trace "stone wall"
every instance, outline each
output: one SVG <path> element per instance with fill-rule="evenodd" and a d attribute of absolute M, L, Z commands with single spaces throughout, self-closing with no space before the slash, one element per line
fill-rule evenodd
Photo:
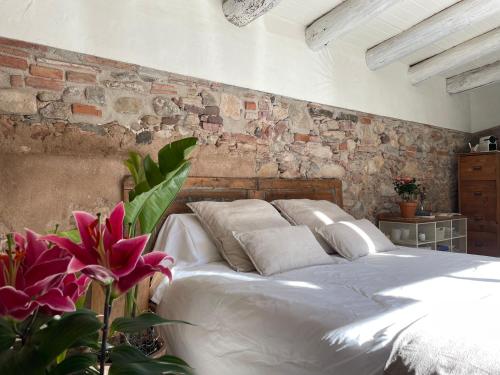
<path fill-rule="evenodd" d="M 120 182 L 126 171 L 122 164 L 128 150 L 155 153 L 164 143 L 187 136 L 197 136 L 200 144 L 194 158 L 192 175 L 297 178 L 341 178 L 344 183 L 345 208 L 355 216 L 373 218 L 378 212 L 396 209 L 397 198 L 392 187 L 392 178 L 401 175 L 416 176 L 427 188 L 434 208 L 448 211 L 456 207 L 456 160 L 454 153 L 464 148 L 467 134 L 445 129 L 321 105 L 172 74 L 121 62 L 0 38 L 0 232 L 27 226 L 40 231 L 59 223 L 66 228 L 70 223 L 71 211 L 77 209 L 105 212 L 120 199 Z"/>

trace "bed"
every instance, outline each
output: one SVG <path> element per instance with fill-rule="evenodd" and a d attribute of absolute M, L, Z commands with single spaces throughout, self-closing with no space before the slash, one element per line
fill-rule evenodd
<path fill-rule="evenodd" d="M 332 254 L 333 264 L 303 268 L 267 277 L 254 273 L 235 272 L 225 262 L 212 258 L 196 264 L 181 260 L 179 267 L 174 267 L 174 281 L 170 285 L 164 281 L 153 288 L 153 301 L 157 303 L 157 313 L 170 319 L 183 319 L 196 325 L 169 325 L 159 329 L 170 351 L 188 361 L 199 375 L 236 375 L 271 374 L 283 375 L 324 374 L 386 374 L 414 373 L 418 358 L 408 358 L 409 346 L 422 330 L 412 331 L 412 327 L 443 316 L 460 318 L 457 330 L 464 324 L 473 323 L 477 317 L 462 313 L 472 306 L 495 306 L 500 294 L 500 262 L 493 258 L 398 247 L 392 252 L 371 254 L 351 262 Z M 332 180 L 293 181 L 246 179 L 191 179 L 170 212 L 171 220 L 179 212 L 188 212 L 185 203 L 190 200 L 256 198 L 268 199 L 305 197 L 327 199 L 342 205 L 341 181 Z M 170 234 L 169 249 L 164 237 L 169 231 L 165 227 L 158 240 L 168 252 L 182 251 L 183 243 Z M 478 373 L 495 373 L 500 367 L 494 368 L 479 368 Z M 487 318 L 492 319 L 496 315 L 490 311 Z"/>

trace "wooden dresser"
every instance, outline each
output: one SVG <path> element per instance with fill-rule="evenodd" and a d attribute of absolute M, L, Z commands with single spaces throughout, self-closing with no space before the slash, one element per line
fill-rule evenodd
<path fill-rule="evenodd" d="M 468 225 L 468 253 L 481 255 L 500 256 L 500 201 L 499 197 L 500 185 L 500 152 L 488 152 L 484 153 L 459 154 L 459 200 L 460 212 L 469 218 Z"/>

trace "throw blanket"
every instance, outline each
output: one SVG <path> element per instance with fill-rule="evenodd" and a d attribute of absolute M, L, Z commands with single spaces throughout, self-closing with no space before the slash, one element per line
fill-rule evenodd
<path fill-rule="evenodd" d="M 500 296 L 494 295 L 471 306 L 456 305 L 449 306 L 445 309 L 438 309 L 416 322 L 400 333 L 394 344 L 392 352 L 385 369 L 386 375 L 400 375 L 404 374 L 421 375 L 495 375 L 500 374 Z"/>

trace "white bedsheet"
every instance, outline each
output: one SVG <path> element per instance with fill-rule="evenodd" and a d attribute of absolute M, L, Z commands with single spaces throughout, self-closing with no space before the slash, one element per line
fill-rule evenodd
<path fill-rule="evenodd" d="M 155 295 L 162 297 L 158 307 L 159 314 L 171 319 L 183 319 L 198 325 L 193 327 L 182 325 L 162 327 L 161 332 L 166 339 L 171 352 L 188 361 L 197 371 L 198 375 L 281 375 L 349 374 L 358 375 L 382 373 L 390 353 L 393 340 L 400 331 L 429 312 L 439 310 L 441 306 L 468 304 L 480 299 L 500 297 L 500 262 L 493 258 L 404 248 L 395 251 L 369 255 L 352 262 L 304 268 L 266 278 L 253 273 L 236 273 L 223 263 L 213 263 L 176 272 L 172 285 L 161 284 Z"/>

